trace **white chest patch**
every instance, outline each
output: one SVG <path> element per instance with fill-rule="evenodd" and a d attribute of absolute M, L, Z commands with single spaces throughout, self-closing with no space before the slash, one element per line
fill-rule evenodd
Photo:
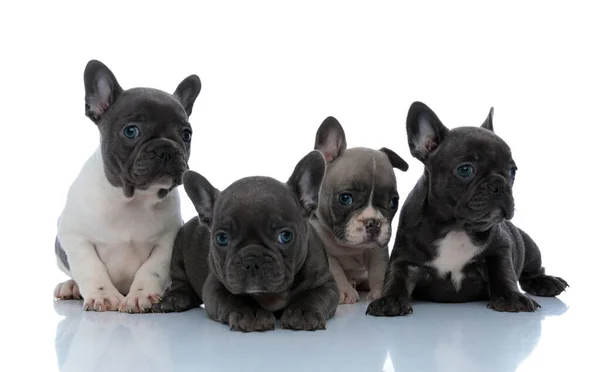
<path fill-rule="evenodd" d="M 457 291 L 460 289 L 463 278 L 462 268 L 472 260 L 475 256 L 481 252 L 482 248 L 474 245 L 469 237 L 464 231 L 451 231 L 442 239 L 436 242 L 437 247 L 437 255 L 435 259 L 426 264 L 436 269 L 441 277 L 449 273 L 454 286 Z"/>

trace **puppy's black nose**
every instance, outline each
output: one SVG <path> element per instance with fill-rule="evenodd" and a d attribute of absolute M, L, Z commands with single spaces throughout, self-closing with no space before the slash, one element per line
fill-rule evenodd
<path fill-rule="evenodd" d="M 242 263 L 243 267 L 250 273 L 254 275 L 257 271 L 258 272 L 265 262 L 264 258 L 261 254 L 257 256 L 247 256 L 243 258 Z"/>
<path fill-rule="evenodd" d="M 502 182 L 496 181 L 498 182 L 491 182 L 488 184 L 488 188 L 492 194 L 496 195 L 497 194 L 503 194 L 505 190 L 505 186 Z"/>
<path fill-rule="evenodd" d="M 380 231 L 381 221 L 377 219 L 368 219 L 364 221 L 366 231 L 370 239 L 373 239 L 377 237 Z"/>
<path fill-rule="evenodd" d="M 155 156 L 164 161 L 168 161 L 172 160 L 173 155 L 171 151 L 169 149 L 162 147 L 164 148 L 159 148 L 154 150 L 153 153 L 154 151 Z"/>

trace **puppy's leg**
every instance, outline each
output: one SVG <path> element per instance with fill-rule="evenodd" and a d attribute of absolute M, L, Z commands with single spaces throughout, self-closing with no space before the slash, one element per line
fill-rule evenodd
<path fill-rule="evenodd" d="M 525 260 L 523 270 L 519 279 L 519 283 L 524 291 L 533 295 L 547 297 L 553 297 L 558 295 L 564 291 L 569 284 L 563 279 L 559 277 L 550 276 L 545 274 L 545 269 L 542 265 L 541 253 L 537 245 L 530 236 L 523 231 L 519 229 L 522 236 L 525 247 Z"/>
<path fill-rule="evenodd" d="M 275 317 L 272 312 L 265 310 L 247 296 L 239 295 L 234 295 L 228 291 L 211 272 L 208 276 L 202 290 L 206 313 L 209 318 L 221 323 L 229 325 L 231 330 L 244 332 L 263 331 L 273 330 L 275 326 Z"/>
<path fill-rule="evenodd" d="M 165 293 L 162 299 L 159 303 L 152 305 L 152 312 L 159 312 L 163 313 L 170 312 L 182 312 L 193 308 L 199 306 L 202 302 L 199 296 L 195 292 L 189 283 L 185 268 L 183 256 L 184 244 L 183 236 L 180 231 L 177 237 L 174 245 L 170 271 L 171 283 L 170 287 Z"/>
<path fill-rule="evenodd" d="M 149 311 L 154 303 L 159 303 L 164 292 L 170 283 L 170 279 L 169 270 L 174 243 L 177 232 L 166 234 L 162 236 L 146 261 L 140 267 L 135 274 L 134 279 L 130 287 L 129 292 L 119 307 L 119 311 L 133 313 Z"/>
<path fill-rule="evenodd" d="M 314 331 L 325 329 L 327 320 L 334 316 L 338 305 L 339 291 L 334 280 L 330 280 L 319 287 L 307 291 L 299 295 L 284 311 L 281 317 L 281 326 L 285 329 Z"/>
<path fill-rule="evenodd" d="M 494 310 L 504 312 L 532 312 L 541 306 L 538 303 L 529 297 L 521 293 L 518 288 L 517 277 L 513 264 L 510 246 L 507 249 L 486 258 L 486 265 L 488 273 L 488 284 L 490 300 L 488 307 Z"/>
<path fill-rule="evenodd" d="M 413 313 L 413 310 L 410 301 L 410 297 L 417 283 L 420 279 L 422 274 L 421 269 L 417 266 L 411 265 L 400 257 L 395 258 L 393 253 L 392 257 L 385 271 L 384 283 L 381 297 L 371 302 L 367 307 L 366 314 L 374 316 L 401 316 Z"/>
<path fill-rule="evenodd" d="M 334 256 L 328 255 L 329 266 L 330 270 L 334 277 L 339 290 L 339 304 L 351 304 L 359 302 L 360 297 L 357 291 L 354 287 L 349 281 L 339 261 Z"/>
<path fill-rule="evenodd" d="M 109 276 L 106 268 L 100 259 L 93 244 L 81 237 L 76 235 L 66 234 L 61 235 L 61 244 L 68 257 L 71 276 L 74 281 L 72 291 L 74 292 L 74 286 L 77 285 L 80 293 L 84 300 L 84 309 L 97 311 L 116 310 L 123 299 L 122 295 L 114 286 Z M 62 290 L 62 285 L 70 286 L 70 282 L 61 283 L 59 291 Z"/>
<path fill-rule="evenodd" d="M 367 299 L 370 301 L 380 298 L 382 290 L 386 268 L 389 260 L 389 252 L 386 245 L 385 249 L 377 249 L 369 250 L 367 254 L 368 262 L 367 260 L 368 270 L 368 281 L 370 290 Z"/>

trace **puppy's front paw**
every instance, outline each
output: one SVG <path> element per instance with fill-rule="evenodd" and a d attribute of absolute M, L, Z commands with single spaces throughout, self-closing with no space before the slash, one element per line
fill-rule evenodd
<path fill-rule="evenodd" d="M 541 307 L 538 303 L 529 297 L 519 292 L 510 292 L 503 295 L 497 295 L 492 297 L 487 307 L 494 310 L 501 312 L 532 312 Z"/>
<path fill-rule="evenodd" d="M 157 313 L 182 312 L 193 308 L 198 306 L 201 303 L 195 293 L 190 293 L 189 291 L 179 290 L 174 291 L 169 291 L 160 302 L 152 305 L 151 311 Z"/>
<path fill-rule="evenodd" d="M 245 332 L 261 332 L 275 329 L 275 317 L 273 313 L 262 308 L 259 308 L 254 310 L 248 310 L 234 311 L 229 314 L 229 318 L 228 320 L 231 330 Z"/>
<path fill-rule="evenodd" d="M 73 279 L 60 283 L 55 287 L 54 293 L 54 297 L 61 300 L 76 299 L 81 299 L 81 296 L 79 288 L 75 281 Z"/>
<path fill-rule="evenodd" d="M 124 299 L 122 295 L 114 288 L 108 288 L 100 287 L 95 291 L 94 291 L 89 294 L 84 296 L 84 304 L 83 306 L 84 310 L 99 311 L 116 311 Z"/>
<path fill-rule="evenodd" d="M 322 330 L 326 328 L 326 321 L 323 313 L 311 310 L 299 308 L 300 307 L 293 307 L 285 310 L 281 317 L 281 327 L 285 329 L 300 330 L 313 331 L 318 330 Z"/>
<path fill-rule="evenodd" d="M 536 296 L 547 297 L 553 297 L 558 295 L 564 291 L 569 285 L 563 278 L 551 276 L 543 275 L 529 280 L 524 280 L 520 281 L 521 288 L 526 292 Z"/>
<path fill-rule="evenodd" d="M 349 286 L 343 289 L 340 289 L 340 297 L 339 304 L 353 304 L 359 302 L 360 298 L 359 293 L 353 288 Z"/>
<path fill-rule="evenodd" d="M 413 312 L 411 305 L 409 300 L 404 298 L 400 298 L 393 296 L 384 296 L 371 302 L 367 307 L 366 314 L 374 316 L 385 316 L 389 317 L 394 316 L 402 316 L 410 314 Z"/>
<path fill-rule="evenodd" d="M 381 288 L 374 288 L 368 293 L 367 298 L 368 301 L 372 301 L 380 298 L 381 296 Z"/>
<path fill-rule="evenodd" d="M 142 288 L 129 292 L 127 296 L 123 300 L 119 308 L 119 312 L 137 313 L 141 313 L 149 311 L 152 308 L 153 304 L 158 304 L 162 299 L 156 291 L 152 291 L 146 290 Z"/>

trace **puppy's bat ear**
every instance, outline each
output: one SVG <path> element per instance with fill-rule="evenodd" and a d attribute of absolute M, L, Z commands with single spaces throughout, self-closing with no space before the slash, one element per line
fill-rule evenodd
<path fill-rule="evenodd" d="M 84 71 L 85 103 L 85 115 L 97 124 L 103 115 L 117 99 L 123 90 L 111 70 L 101 62 L 96 60 L 90 60 L 87 64 Z"/>
<path fill-rule="evenodd" d="M 194 205 L 201 223 L 209 227 L 211 227 L 213 215 L 213 208 L 216 200 L 219 194 L 219 190 L 213 187 L 211 183 L 203 176 L 193 171 L 189 170 L 183 174 L 183 182 L 184 188 L 188 196 Z"/>
<path fill-rule="evenodd" d="M 306 216 L 310 216 L 313 211 L 317 208 L 320 189 L 325 174 L 326 166 L 326 161 L 322 153 L 318 151 L 311 151 L 297 164 L 292 174 L 287 183 L 291 188 L 304 209 Z"/>
<path fill-rule="evenodd" d="M 493 132 L 494 132 L 493 125 L 493 121 L 494 109 L 495 108 L 491 107 L 488 115 L 486 119 L 482 125 L 481 126 L 481 127 L 489 130 Z"/>
<path fill-rule="evenodd" d="M 379 150 L 382 152 L 387 156 L 391 163 L 393 167 L 405 172 L 408 170 L 409 166 L 400 156 L 393 151 L 387 148 L 384 147 Z"/>
<path fill-rule="evenodd" d="M 345 135 L 343 128 L 337 119 L 331 116 L 329 116 L 323 121 L 318 130 L 315 139 L 314 149 L 322 152 L 327 162 L 328 163 L 332 162 L 346 150 L 347 146 Z"/>
<path fill-rule="evenodd" d="M 449 129 L 445 127 L 434 112 L 428 106 L 421 102 L 416 101 L 412 103 L 409 109 L 407 117 L 406 125 L 409 148 L 412 156 L 424 162 L 444 139 Z"/>
<path fill-rule="evenodd" d="M 200 78 L 196 75 L 190 75 L 181 82 L 176 89 L 173 95 L 182 105 L 186 112 L 189 118 L 190 114 L 191 115 L 194 103 L 200 92 L 201 88 L 201 83 Z"/>

